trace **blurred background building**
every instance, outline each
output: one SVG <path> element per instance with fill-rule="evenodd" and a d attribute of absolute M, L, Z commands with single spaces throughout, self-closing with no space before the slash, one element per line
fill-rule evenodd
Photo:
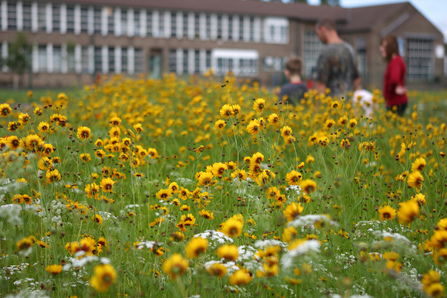
<path fill-rule="evenodd" d="M 90 84 L 100 75 L 122 74 L 128 76 L 133 76 L 143 73 L 149 77 L 158 78 L 164 73 L 173 72 L 179 75 L 203 74 L 211 67 L 218 76 L 230 71 L 238 76 L 258 80 L 264 84 L 272 86 L 281 83 L 283 66 L 289 57 L 298 56 L 304 61 L 303 80 L 312 79 L 318 55 L 323 47 L 315 31 L 315 24 L 320 18 L 330 17 L 336 21 L 341 37 L 353 46 L 357 54 L 358 64 L 366 86 L 381 86 L 385 65 L 378 50 L 381 37 L 390 34 L 398 36 L 401 54 L 407 63 L 408 83 L 417 86 L 442 82 L 445 78 L 445 53 L 442 33 L 413 6 L 409 3 L 404 3 L 354 8 L 325 5 L 315 6 L 299 3 L 268 2 L 249 0 L 133 0 L 21 1 L 2 0 L 0 6 L 0 85 L 12 85 L 14 71 L 5 64 L 20 31 L 25 32 L 28 46 L 26 51 L 29 58 L 27 69 L 21 76 L 20 84 L 24 86 L 62 86 Z"/>

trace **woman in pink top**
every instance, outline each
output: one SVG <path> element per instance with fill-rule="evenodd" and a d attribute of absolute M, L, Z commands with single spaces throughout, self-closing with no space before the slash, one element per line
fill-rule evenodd
<path fill-rule="evenodd" d="M 408 103 L 408 99 L 406 93 L 405 81 L 406 71 L 406 66 L 404 61 L 399 54 L 398 43 L 395 36 L 387 36 L 382 39 L 380 49 L 382 56 L 388 63 L 384 77 L 383 95 L 386 101 L 387 110 L 391 110 L 401 116 L 403 115 Z"/>

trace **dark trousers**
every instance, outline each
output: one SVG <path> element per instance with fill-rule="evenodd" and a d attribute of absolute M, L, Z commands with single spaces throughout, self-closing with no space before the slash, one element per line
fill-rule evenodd
<path fill-rule="evenodd" d="M 390 111 L 397 113 L 399 116 L 403 116 L 404 113 L 406 109 L 408 104 L 406 103 L 399 105 L 394 105 L 398 108 L 397 109 L 395 112 L 393 109 L 394 106 L 391 106 L 387 107 L 387 110 Z"/>

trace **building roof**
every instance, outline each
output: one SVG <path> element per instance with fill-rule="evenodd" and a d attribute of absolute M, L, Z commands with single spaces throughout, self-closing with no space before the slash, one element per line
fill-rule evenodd
<path fill-rule="evenodd" d="M 372 6 L 353 8 L 346 9 L 347 13 L 347 19 L 345 25 L 340 26 L 340 30 L 344 32 L 363 31 L 371 30 L 372 28 L 388 19 L 394 15 L 398 14 L 402 10 L 410 3 L 408 2 L 402 2 L 404 3 L 399 3 L 382 5 Z"/>

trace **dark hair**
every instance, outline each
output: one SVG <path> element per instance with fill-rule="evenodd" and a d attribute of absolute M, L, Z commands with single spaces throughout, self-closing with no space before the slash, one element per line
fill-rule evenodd
<path fill-rule="evenodd" d="M 289 71 L 290 75 L 300 75 L 301 73 L 302 66 L 302 62 L 300 58 L 292 58 L 290 59 L 289 59 L 285 66 L 287 71 Z"/>
<path fill-rule="evenodd" d="M 332 31 L 336 30 L 336 25 L 333 19 L 329 18 L 326 18 L 319 20 L 316 26 L 317 26 L 318 29 L 321 29 L 321 27 L 325 27 L 327 30 Z"/>
<path fill-rule="evenodd" d="M 386 43 L 385 50 L 386 55 L 385 59 L 388 63 L 390 61 L 393 55 L 394 54 L 399 55 L 399 48 L 397 40 L 398 39 L 394 36 L 387 36 L 383 38 L 382 37 L 381 44 L 382 46 L 384 42 Z"/>

